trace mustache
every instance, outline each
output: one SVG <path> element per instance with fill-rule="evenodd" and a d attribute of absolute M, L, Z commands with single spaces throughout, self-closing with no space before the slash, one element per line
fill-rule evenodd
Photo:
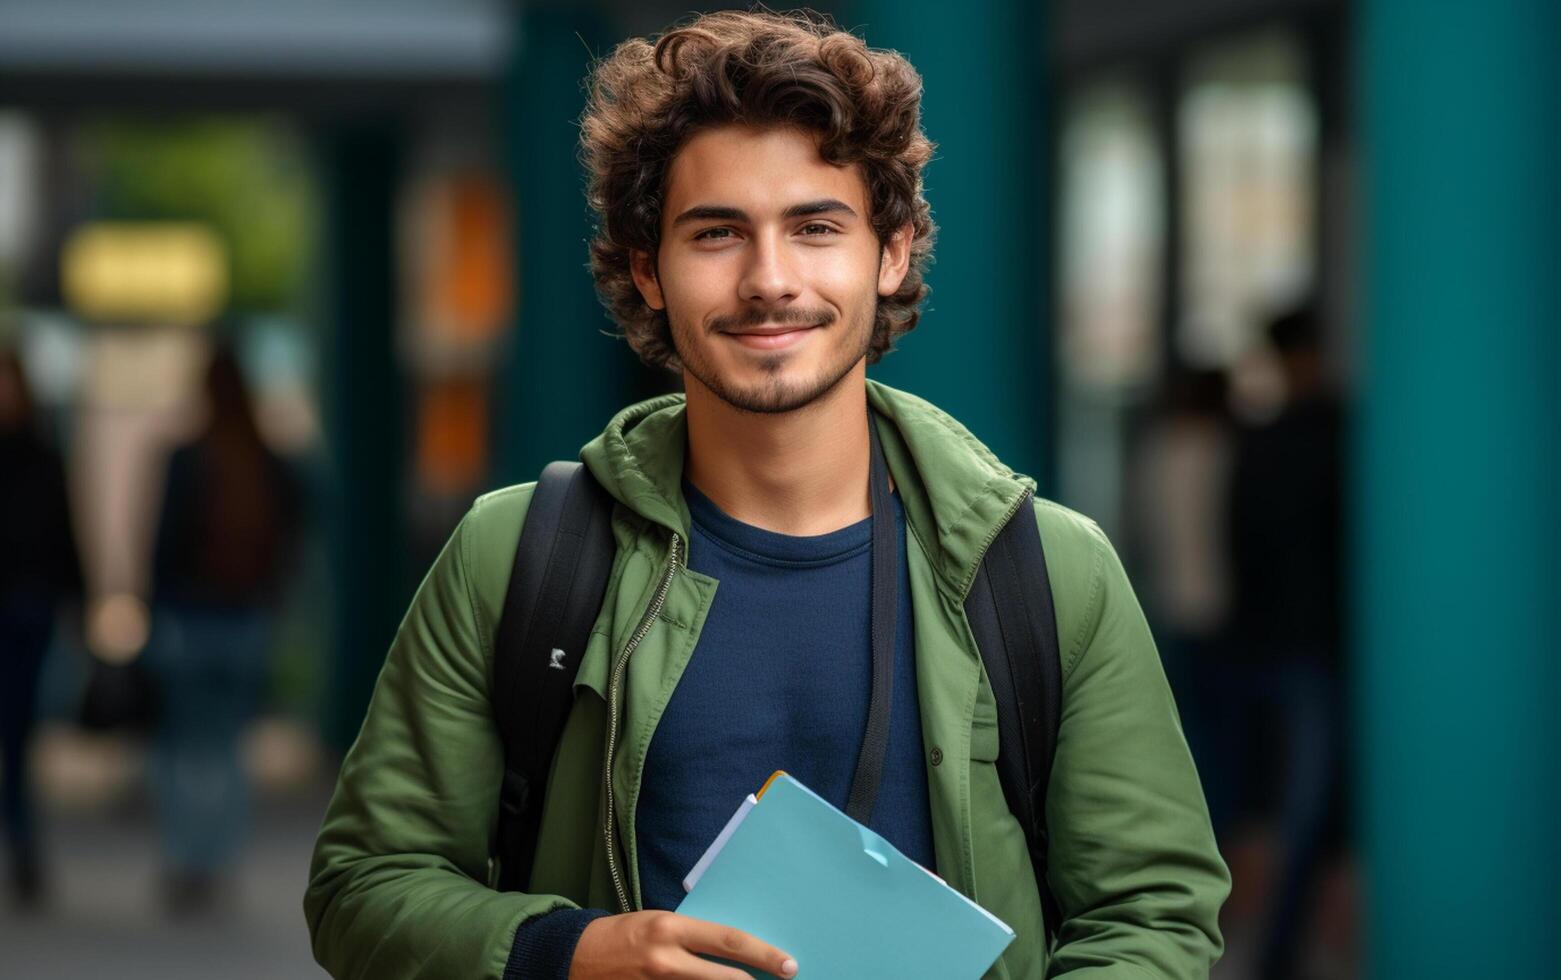
<path fill-rule="evenodd" d="M 768 324 L 791 326 L 820 327 L 833 323 L 836 318 L 832 311 L 788 307 L 781 309 L 769 310 L 756 308 L 713 318 L 709 321 L 708 328 L 711 333 L 724 333 L 747 327 L 756 327 Z"/>

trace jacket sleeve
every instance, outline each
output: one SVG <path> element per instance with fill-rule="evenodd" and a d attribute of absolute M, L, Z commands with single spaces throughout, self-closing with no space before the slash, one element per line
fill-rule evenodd
<path fill-rule="evenodd" d="M 1206 977 L 1223 949 L 1217 914 L 1230 889 L 1229 873 L 1216 847 L 1202 790 L 1152 637 L 1117 555 L 1095 525 L 1081 520 L 1068 529 L 1093 568 L 1089 576 L 1074 575 L 1073 608 L 1084 610 L 1060 639 L 1064 678 L 1061 726 L 1048 800 L 1050 882 L 1063 914 L 1048 975 L 1076 980 L 1133 980 Z"/>
<path fill-rule="evenodd" d="M 460 525 L 420 587 L 390 649 L 357 740 L 346 757 L 314 851 L 304 904 L 316 959 L 333 977 L 387 980 L 501 978 L 520 923 L 553 910 L 576 906 L 560 896 L 501 893 L 486 887 L 490 837 L 495 823 L 502 768 L 502 748 L 491 714 L 488 697 L 489 630 L 474 602 L 467 548 L 477 508 Z"/>

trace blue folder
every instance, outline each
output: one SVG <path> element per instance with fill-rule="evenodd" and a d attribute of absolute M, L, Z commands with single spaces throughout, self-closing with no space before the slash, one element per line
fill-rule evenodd
<path fill-rule="evenodd" d="M 798 962 L 797 980 L 863 980 L 867 978 L 978 980 L 1015 937 L 1007 925 L 906 857 L 877 834 L 858 823 L 789 776 L 778 772 L 735 826 L 695 880 L 678 913 L 739 928 L 789 953 Z"/>

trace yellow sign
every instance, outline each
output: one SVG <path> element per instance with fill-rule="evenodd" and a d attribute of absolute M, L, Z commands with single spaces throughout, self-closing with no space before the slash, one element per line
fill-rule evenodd
<path fill-rule="evenodd" d="M 63 292 L 68 306 L 83 319 L 100 322 L 150 322 L 170 324 L 198 324 L 211 320 L 225 305 L 229 290 L 227 253 L 222 241 L 209 227 L 194 223 L 99 223 L 82 226 L 68 238 L 61 254 Z"/>

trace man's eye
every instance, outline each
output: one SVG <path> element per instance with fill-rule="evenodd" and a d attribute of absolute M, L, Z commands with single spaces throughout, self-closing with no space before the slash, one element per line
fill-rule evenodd
<path fill-rule="evenodd" d="M 694 236 L 695 240 L 712 240 L 730 237 L 731 229 L 723 227 L 717 227 L 704 230 Z"/>
<path fill-rule="evenodd" d="M 800 232 L 805 235 L 814 236 L 833 234 L 837 233 L 835 228 L 826 224 L 820 223 L 810 223 L 801 227 Z"/>

